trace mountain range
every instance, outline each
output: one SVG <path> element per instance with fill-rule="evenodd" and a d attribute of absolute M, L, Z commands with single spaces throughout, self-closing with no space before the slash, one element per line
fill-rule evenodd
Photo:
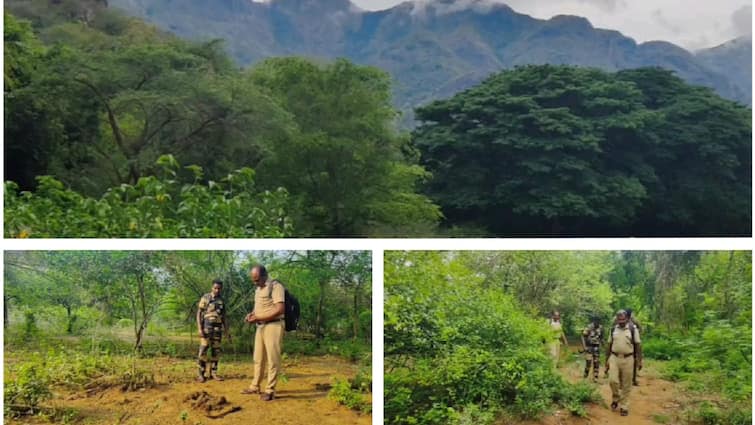
<path fill-rule="evenodd" d="M 320 59 L 345 57 L 357 63 L 381 67 L 394 77 L 395 105 L 405 112 L 434 99 L 448 97 L 479 82 L 491 73 L 518 65 L 550 63 L 597 67 L 609 71 L 646 66 L 660 66 L 674 71 L 687 82 L 712 88 L 723 97 L 749 105 L 752 101 L 751 88 L 751 37 L 743 37 L 713 48 L 691 52 L 669 42 L 657 41 L 639 43 L 617 31 L 596 28 L 584 17 L 563 15 L 544 20 L 518 13 L 506 5 L 488 0 L 443 0 L 406 2 L 386 10 L 366 12 L 347 0 L 271 0 L 264 2 L 245 0 L 109 0 L 109 4 L 155 24 L 182 37 L 197 40 L 224 38 L 231 54 L 241 65 L 249 65 L 272 56 L 299 55 Z"/>

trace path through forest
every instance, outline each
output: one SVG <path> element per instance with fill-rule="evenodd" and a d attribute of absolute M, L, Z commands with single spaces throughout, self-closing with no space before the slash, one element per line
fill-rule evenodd
<path fill-rule="evenodd" d="M 249 385 L 253 373 L 251 361 L 221 362 L 221 372 L 226 378 L 224 382 L 210 381 L 203 383 L 194 382 L 196 361 L 164 358 L 141 360 L 152 363 L 148 367 L 154 371 L 157 384 L 155 388 L 124 392 L 117 388 L 110 388 L 88 395 L 84 392 L 55 392 L 55 398 L 45 405 L 61 408 L 72 408 L 77 411 L 80 423 L 93 424 L 175 424 L 188 425 L 209 424 L 245 425 L 266 424 L 293 425 L 298 424 L 335 425 L 345 424 L 362 425 L 371 424 L 371 415 L 360 414 L 326 398 L 334 377 L 343 379 L 355 376 L 358 366 L 330 356 L 291 359 L 284 363 L 285 378 L 278 383 L 276 401 L 262 402 L 257 395 L 243 395 L 239 392 Z M 213 411 L 213 415 L 224 415 L 219 418 L 210 418 L 201 407 L 193 407 L 199 402 L 216 404 L 220 396 L 226 399 L 220 410 Z M 14 423 L 46 423 L 40 419 L 27 417 L 19 421 L 8 421 Z"/>
<path fill-rule="evenodd" d="M 525 425 L 637 425 L 680 424 L 679 416 L 684 405 L 686 399 L 678 384 L 662 379 L 658 370 L 658 363 L 653 361 L 646 361 L 644 370 L 640 372 L 639 385 L 634 387 L 630 395 L 629 404 L 630 415 L 625 417 L 620 416 L 618 412 L 610 410 L 611 392 L 607 377 L 604 374 L 604 363 L 601 364 L 600 377 L 597 385 L 604 401 L 599 403 L 586 406 L 587 418 L 582 418 L 572 415 L 567 409 L 560 409 L 538 421 L 527 421 Z M 570 354 L 563 356 L 559 371 L 569 382 L 577 382 L 583 380 L 584 364 L 583 356 L 572 354 L 577 352 L 578 347 L 570 347 Z"/>

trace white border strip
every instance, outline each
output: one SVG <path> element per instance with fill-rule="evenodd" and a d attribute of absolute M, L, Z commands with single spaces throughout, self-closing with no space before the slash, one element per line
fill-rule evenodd
<path fill-rule="evenodd" d="M 620 250 L 625 251 L 640 250 L 753 250 L 753 240 L 749 238 L 605 238 L 595 239 L 579 238 L 567 239 L 559 238 L 549 239 L 531 239 L 4 239 L 3 250 L 374 250 L 528 250 Z"/>

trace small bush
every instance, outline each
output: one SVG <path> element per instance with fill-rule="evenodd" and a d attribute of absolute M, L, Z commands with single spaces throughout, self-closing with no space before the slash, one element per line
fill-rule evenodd
<path fill-rule="evenodd" d="M 703 425 L 748 425 L 752 424 L 752 411 L 746 406 L 729 406 L 726 408 L 719 408 L 708 402 L 704 402 L 696 409 L 688 413 L 688 421 L 692 423 L 699 423 Z"/>
<path fill-rule="evenodd" d="M 4 402 L 6 414 L 12 416 L 23 414 L 37 414 L 39 403 L 50 398 L 52 394 L 50 390 L 50 378 L 46 373 L 45 369 L 36 362 L 29 362 L 21 365 L 17 368 L 15 379 L 5 383 L 4 394 Z"/>
<path fill-rule="evenodd" d="M 336 379 L 334 384 L 327 397 L 354 410 L 365 413 L 371 413 L 371 405 L 367 397 L 360 391 L 352 389 L 352 384 L 347 380 Z"/>
<path fill-rule="evenodd" d="M 643 340 L 642 344 L 643 350 L 643 356 L 648 359 L 667 360 L 679 359 L 685 351 L 684 346 L 681 342 L 676 339 L 669 337 L 663 337 Z"/>

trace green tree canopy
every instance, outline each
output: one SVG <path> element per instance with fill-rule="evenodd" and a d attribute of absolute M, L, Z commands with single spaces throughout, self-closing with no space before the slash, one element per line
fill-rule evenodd
<path fill-rule="evenodd" d="M 422 122 L 412 137 L 421 154 L 422 162 L 434 176 L 427 188 L 428 194 L 441 205 L 450 225 L 482 226 L 492 233 L 502 235 L 573 234 L 586 235 L 635 234 L 749 234 L 751 205 L 751 140 L 750 109 L 720 98 L 708 90 L 687 85 L 663 69 L 644 69 L 614 73 L 577 67 L 545 65 L 521 67 L 492 76 L 478 86 L 444 100 L 417 109 L 417 116 Z"/>
<path fill-rule="evenodd" d="M 301 207 L 297 222 L 301 233 L 325 236 L 353 236 L 375 234 L 403 234 L 432 229 L 439 218 L 439 210 L 425 196 L 415 193 L 417 185 L 429 177 L 423 168 L 415 164 L 415 158 L 408 154 L 407 139 L 394 128 L 396 114 L 390 103 L 390 82 L 387 74 L 375 68 L 359 66 L 345 60 L 322 66 L 301 58 L 269 59 L 250 71 L 250 81 L 265 88 L 293 118 L 298 132 L 292 137 L 269 146 L 269 154 L 262 161 L 259 168 L 261 182 L 286 187 Z"/>

